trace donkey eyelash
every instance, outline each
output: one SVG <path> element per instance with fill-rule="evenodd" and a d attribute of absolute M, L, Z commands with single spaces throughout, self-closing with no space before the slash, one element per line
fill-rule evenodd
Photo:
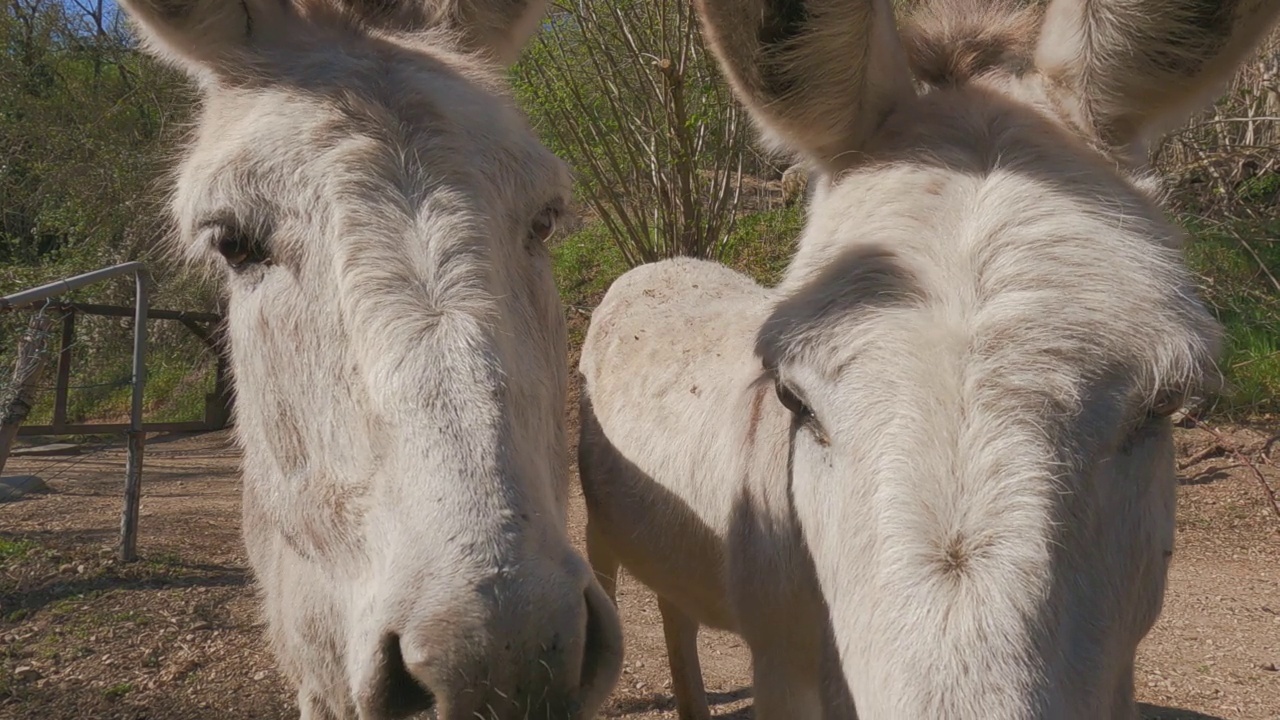
<path fill-rule="evenodd" d="M 829 437 L 809 404 L 787 384 L 775 376 L 775 393 L 780 403 L 792 414 L 793 418 L 811 432 L 821 446 L 828 446 L 830 442 Z"/>

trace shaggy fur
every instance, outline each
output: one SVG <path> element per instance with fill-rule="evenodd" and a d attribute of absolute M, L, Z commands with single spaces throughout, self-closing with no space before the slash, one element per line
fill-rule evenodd
<path fill-rule="evenodd" d="M 621 670 L 621 638 L 615 612 L 566 535 L 565 328 L 544 242 L 570 192 L 567 169 L 540 144 L 501 90 L 500 68 L 484 56 L 511 57 L 542 10 L 541 2 L 380 3 L 377 9 L 285 4 L 276 0 L 130 0 L 124 4 L 154 52 L 193 73 L 204 89 L 201 119 L 177 175 L 173 206 L 183 250 L 194 260 L 222 268 L 230 295 L 229 338 L 238 399 L 237 436 L 244 450 L 244 530 L 249 556 L 262 590 L 271 642 L 307 719 L 403 717 L 435 705 L 440 718 L 591 717 Z"/>
<path fill-rule="evenodd" d="M 818 169 L 808 224 L 782 283 L 772 291 L 715 264 L 681 259 L 638 268 L 616 282 L 594 315 L 579 365 L 585 383 L 580 466 L 589 512 L 589 556 L 608 578 L 622 565 L 660 594 L 681 718 L 707 718 L 692 635 L 700 623 L 740 632 L 754 653 L 757 718 L 852 717 L 847 690 L 863 720 L 1137 719 L 1132 672 L 1137 645 L 1158 617 L 1173 543 L 1176 482 L 1169 415 L 1188 393 L 1213 389 L 1219 328 L 1198 298 L 1181 255 L 1182 233 L 1166 221 L 1135 150 L 1227 76 L 1275 22 L 1280 4 L 1186 0 L 1053 0 L 1043 13 L 1011 4 L 923 0 L 904 19 L 903 46 L 886 2 L 822 0 L 698 0 L 702 18 L 734 88 L 766 132 Z M 1214 5 L 1213 21 L 1189 22 Z"/>

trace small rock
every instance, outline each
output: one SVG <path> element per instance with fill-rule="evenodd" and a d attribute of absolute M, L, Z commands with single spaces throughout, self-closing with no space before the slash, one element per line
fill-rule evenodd
<path fill-rule="evenodd" d="M 84 574 L 86 571 L 86 566 L 82 564 L 76 567 L 76 572 L 79 574 Z"/>
<path fill-rule="evenodd" d="M 1278 667 L 1276 663 L 1264 663 L 1260 665 L 1262 670 L 1270 672 L 1275 672 L 1280 671 L 1280 667 Z"/>
<path fill-rule="evenodd" d="M 265 679 L 268 674 L 264 671 L 258 671 L 252 676 L 254 681 L 261 681 Z"/>
<path fill-rule="evenodd" d="M 39 679 L 43 676 L 39 671 L 32 667 L 28 666 L 22 666 L 15 669 L 12 676 L 17 680 L 23 682 L 31 682 Z"/>

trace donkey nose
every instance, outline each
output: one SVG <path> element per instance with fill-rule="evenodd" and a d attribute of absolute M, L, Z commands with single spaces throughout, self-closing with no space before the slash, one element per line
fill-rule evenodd
<path fill-rule="evenodd" d="M 434 707 L 440 720 L 484 718 L 498 720 L 544 717 L 571 719 L 591 717 L 618 680 L 622 658 L 622 631 L 613 605 L 591 575 L 574 570 L 564 582 L 541 586 L 531 595 L 490 602 L 483 612 L 470 611 L 438 613 L 385 638 L 379 650 L 381 670 L 375 688 L 377 716 L 399 718 Z"/>

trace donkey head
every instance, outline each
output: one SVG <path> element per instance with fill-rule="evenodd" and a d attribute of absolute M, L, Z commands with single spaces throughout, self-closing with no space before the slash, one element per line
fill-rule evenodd
<path fill-rule="evenodd" d="M 192 74 L 204 96 L 198 125 L 177 175 L 173 205 L 182 251 L 223 273 L 230 296 L 229 335 L 238 400 L 237 434 L 245 452 L 245 538 L 265 594 L 272 644 L 298 689 L 304 716 L 390 718 L 435 706 L 441 718 L 589 717 L 608 694 L 620 668 L 620 631 L 613 608 L 566 536 L 567 464 L 563 417 L 566 389 L 566 333 L 545 244 L 571 190 L 566 166 L 542 147 L 505 93 L 500 73 L 536 27 L 544 4 L 527 0 L 429 0 L 354 3 L 346 8 L 271 0 L 125 0 L 152 52 Z"/>
<path fill-rule="evenodd" d="M 1137 718 L 1131 678 L 1136 647 L 1158 616 L 1173 542 L 1175 474 L 1169 417 L 1188 394 L 1212 382 L 1219 329 L 1196 295 L 1179 250 L 1183 237 L 1156 206 L 1139 162 L 1146 143 L 1211 95 L 1274 24 L 1280 3 L 1177 0 L 1052 0 L 1046 10 L 973 0 L 917 2 L 898 31 L 888 0 L 698 0 L 701 18 L 730 81 L 768 139 L 821 169 L 808 223 L 771 315 L 758 332 L 757 351 L 777 390 L 776 411 L 793 414 L 789 469 L 793 502 L 831 611 L 846 676 L 863 719 L 929 717 L 954 719 Z"/>

